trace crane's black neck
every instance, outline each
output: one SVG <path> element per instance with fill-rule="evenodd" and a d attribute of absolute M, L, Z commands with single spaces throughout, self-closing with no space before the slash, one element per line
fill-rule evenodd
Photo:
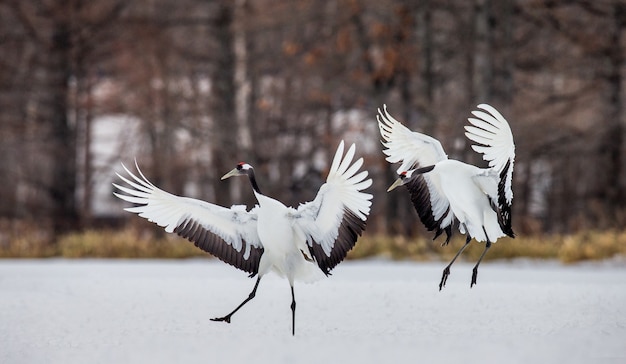
<path fill-rule="evenodd" d="M 427 173 L 433 170 L 435 166 L 436 165 L 430 165 L 432 166 L 428 166 L 416 169 L 414 172 L 414 173 L 418 174 L 422 174 Z"/>
<path fill-rule="evenodd" d="M 260 188 L 259 187 L 256 181 L 255 175 L 253 169 L 249 169 L 246 174 L 248 175 L 250 182 L 254 191 L 260 194 L 261 194 Z"/>

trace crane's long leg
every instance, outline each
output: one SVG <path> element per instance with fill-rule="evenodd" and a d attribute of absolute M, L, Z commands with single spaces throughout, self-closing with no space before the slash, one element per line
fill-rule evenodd
<path fill-rule="evenodd" d="M 471 289 L 475 283 L 476 285 L 477 277 L 478 267 L 482 260 L 485 255 L 491 246 L 491 242 L 487 236 L 487 239 L 485 247 L 485 248 L 478 261 L 474 267 L 473 270 L 472 278 L 470 286 Z"/>
<path fill-rule="evenodd" d="M 230 313 L 227 315 L 223 317 L 217 318 L 212 318 L 211 321 L 224 321 L 230 324 L 231 316 L 235 313 L 243 306 L 248 302 L 254 298 L 262 276 L 259 275 L 259 276 L 256 282 L 252 291 L 246 299 Z"/>
<path fill-rule="evenodd" d="M 296 305 L 294 289 L 293 285 L 291 285 L 291 289 L 292 301 L 291 305 L 292 315 L 292 335 L 295 336 L 295 313 Z"/>
<path fill-rule="evenodd" d="M 441 281 L 439 287 L 440 291 L 445 286 L 447 279 L 450 274 L 450 268 L 451 266 L 455 261 L 458 257 L 465 249 L 469 244 L 471 240 L 472 239 L 470 235 L 468 234 L 466 238 L 466 242 L 465 243 L 459 250 L 449 264 L 444 268 Z"/>

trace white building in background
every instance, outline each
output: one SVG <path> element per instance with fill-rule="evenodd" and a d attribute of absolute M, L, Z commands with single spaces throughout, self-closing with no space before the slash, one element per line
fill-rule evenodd
<path fill-rule="evenodd" d="M 118 177 L 114 174 L 123 170 L 121 166 L 122 161 L 126 164 L 133 163 L 133 157 L 140 155 L 141 147 L 140 119 L 126 115 L 103 115 L 92 120 L 90 149 L 92 164 L 92 177 L 91 212 L 92 216 L 118 216 L 123 214 L 119 201 L 112 196 L 113 189 L 112 184 Z M 83 191 L 79 191 L 79 197 L 84 197 Z"/>

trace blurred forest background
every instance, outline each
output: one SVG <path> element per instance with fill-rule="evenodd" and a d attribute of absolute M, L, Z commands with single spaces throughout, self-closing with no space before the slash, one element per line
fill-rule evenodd
<path fill-rule="evenodd" d="M 263 192 L 293 206 L 313 198 L 322 182 L 339 139 L 357 143 L 357 154 L 366 158 L 365 166 L 373 178 L 374 205 L 365 235 L 427 237 L 404 191 L 384 192 L 396 176 L 382 154 L 375 117 L 377 108 L 386 103 L 391 113 L 411 128 L 439 138 L 450 157 L 481 164 L 480 157 L 470 149 L 462 127 L 477 104 L 487 102 L 499 109 L 512 126 L 516 145 L 513 225 L 519 236 L 559 235 L 596 230 L 624 231 L 626 215 L 626 3 L 622 0 L 326 0 L 143 0 L 0 0 L 0 247 L 7 249 L 16 241 L 39 241 L 53 246 L 65 235 L 101 228 L 119 229 L 130 224 L 149 229 L 140 219 L 121 210 L 125 205 L 113 197 L 111 184 L 122 162 L 131 167 L 135 157 L 146 176 L 163 189 L 225 205 L 254 203 L 247 181 L 218 179 L 242 159 L 254 165 Z"/>

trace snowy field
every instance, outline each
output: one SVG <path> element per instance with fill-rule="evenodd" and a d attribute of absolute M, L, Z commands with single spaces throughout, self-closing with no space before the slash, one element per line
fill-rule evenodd
<path fill-rule="evenodd" d="M 0 260 L 0 363 L 416 363 L 626 363 L 626 262 L 619 261 L 566 266 L 551 262 L 482 263 L 476 287 L 469 289 L 472 265 L 460 262 L 454 266 L 446 288 L 439 293 L 438 285 L 444 263 L 398 263 L 383 261 L 344 262 L 336 268 L 330 278 L 311 284 L 297 284 L 295 288 L 297 302 L 296 337 L 291 336 L 290 293 L 288 283 L 272 274 L 262 279 L 256 298 L 235 315 L 231 324 L 209 321 L 229 312 L 247 296 L 255 281 L 244 274 L 216 260 L 193 259 L 179 261 L 84 260 Z"/>

